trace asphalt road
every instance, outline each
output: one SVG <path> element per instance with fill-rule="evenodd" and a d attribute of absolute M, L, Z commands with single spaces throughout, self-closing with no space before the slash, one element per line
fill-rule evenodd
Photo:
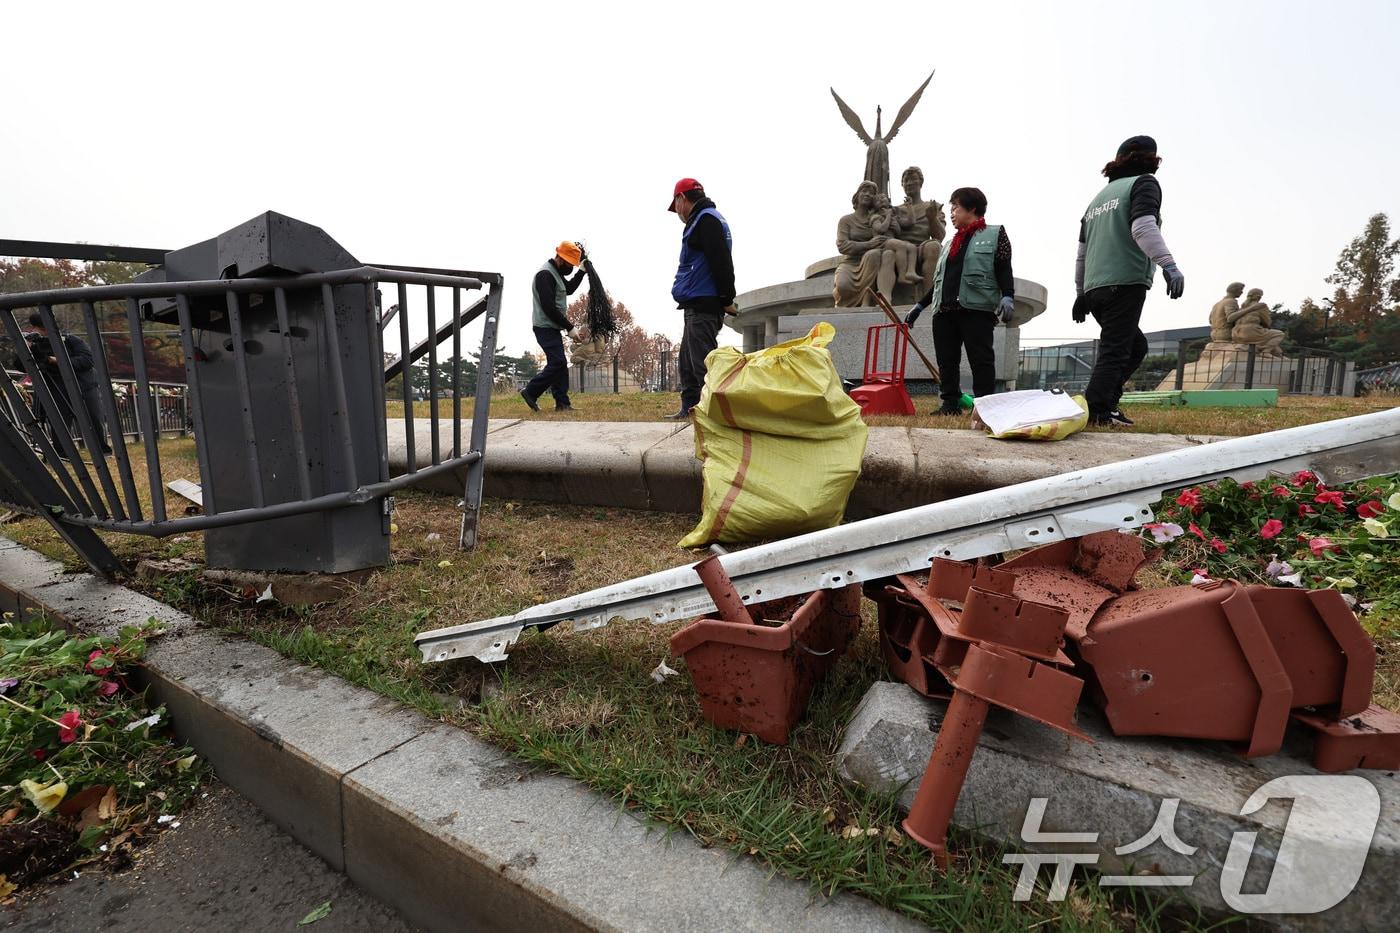
<path fill-rule="evenodd" d="M 90 872 L 64 884 L 43 884 L 21 896 L 15 905 L 0 908 L 0 929 L 36 933 L 136 933 L 302 931 L 309 933 L 403 933 L 413 930 L 395 912 L 368 896 L 269 821 L 252 804 L 222 784 L 211 782 L 205 796 L 179 818 L 180 827 L 167 830 L 137 853 L 134 866 L 120 873 Z M 332 909 L 325 918 L 299 928 L 298 921 L 329 900 Z"/>

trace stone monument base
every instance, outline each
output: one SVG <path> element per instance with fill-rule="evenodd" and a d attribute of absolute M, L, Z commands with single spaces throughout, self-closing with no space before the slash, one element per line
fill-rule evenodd
<path fill-rule="evenodd" d="M 1267 356 L 1256 352 L 1251 373 L 1248 346 L 1226 342 L 1210 342 L 1203 350 L 1199 359 L 1185 365 L 1181 385 L 1177 386 L 1177 374 L 1174 369 L 1159 384 L 1157 391 L 1259 388 L 1276 388 L 1280 393 L 1329 394 L 1351 395 L 1354 391 L 1354 363 L 1341 364 L 1328 358 L 1294 358 L 1282 356 Z"/>

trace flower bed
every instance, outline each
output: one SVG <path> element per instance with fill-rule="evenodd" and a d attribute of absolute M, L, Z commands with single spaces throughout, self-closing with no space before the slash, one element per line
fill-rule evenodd
<path fill-rule="evenodd" d="M 103 860 L 125 861 L 133 844 L 172 818 L 199 785 L 206 769 L 192 752 L 171 740 L 162 727 L 164 709 L 149 710 L 128 677 L 138 663 L 153 629 L 124 628 L 116 641 L 73 637 L 43 618 L 17 622 L 8 612 L 0 627 L 0 899 L 7 898 L 20 886 L 61 870 Z"/>
<path fill-rule="evenodd" d="M 1400 474 L 1379 477 L 1332 489 L 1311 472 L 1303 471 L 1292 476 L 1261 483 L 1237 483 L 1231 480 L 1185 489 L 1176 496 L 1164 498 L 1157 509 L 1158 520 L 1144 527 L 1162 548 L 1174 574 L 1184 580 L 1227 578 L 1285 586 L 1338 589 L 1375 633 L 1400 619 L 1400 523 Z"/>

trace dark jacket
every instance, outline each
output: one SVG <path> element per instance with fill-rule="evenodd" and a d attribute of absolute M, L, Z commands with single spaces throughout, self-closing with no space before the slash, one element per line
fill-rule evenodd
<path fill-rule="evenodd" d="M 686 240 L 690 247 L 702 253 L 706 260 L 718 294 L 715 298 L 699 298 L 682 304 L 677 307 L 719 312 L 733 303 L 735 295 L 734 268 L 731 250 L 722 225 L 714 215 L 706 215 L 698 219 Z M 712 199 L 705 197 L 694 203 L 693 212 L 698 213 L 707 208 L 717 209 Z"/>

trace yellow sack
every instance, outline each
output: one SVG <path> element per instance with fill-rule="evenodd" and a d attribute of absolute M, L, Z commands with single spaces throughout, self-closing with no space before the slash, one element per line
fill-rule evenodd
<path fill-rule="evenodd" d="M 785 537 L 840 524 L 850 491 L 859 475 L 868 433 L 857 404 L 846 395 L 826 347 L 836 334 L 833 326 L 822 321 L 804 337 L 746 355 L 731 347 L 719 347 L 706 357 L 707 374 L 700 401 L 693 411 L 697 457 L 703 460 L 702 520 L 678 545 L 692 549 L 713 542 L 742 542 Z"/>
<path fill-rule="evenodd" d="M 1071 398 L 1082 409 L 1082 415 L 1037 425 L 1027 428 L 1009 430 L 999 434 L 989 432 L 989 436 L 999 439 L 1022 439 L 1040 441 L 1051 441 L 1063 439 L 1084 429 L 1087 425 L 1089 417 L 1087 403 L 1083 395 L 1076 395 Z"/>

